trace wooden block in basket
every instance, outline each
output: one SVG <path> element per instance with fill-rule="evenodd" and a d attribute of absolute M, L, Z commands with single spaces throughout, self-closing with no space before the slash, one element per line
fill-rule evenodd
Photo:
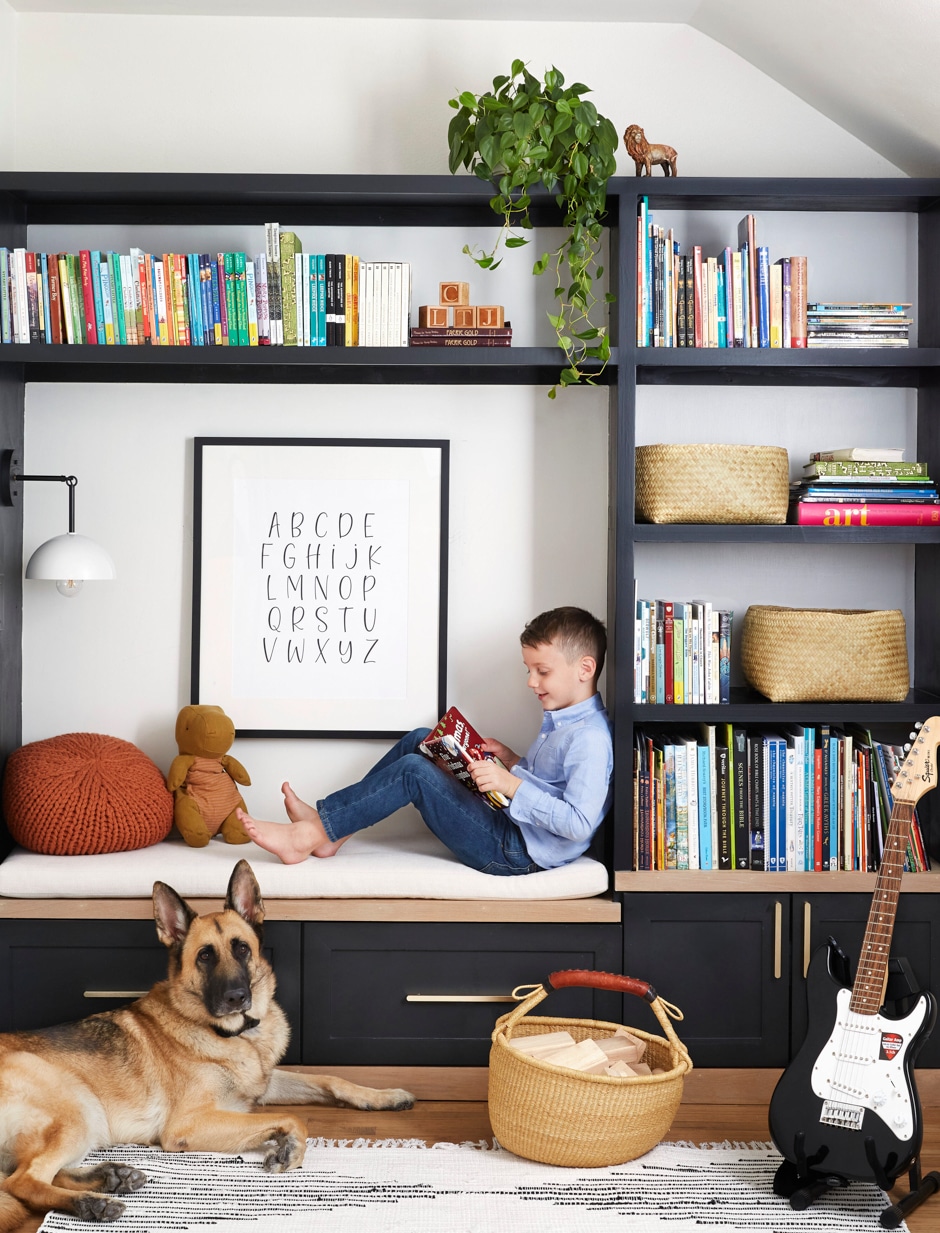
<path fill-rule="evenodd" d="M 721 444 L 656 444 L 636 447 L 636 513 L 640 520 L 656 523 L 727 523 L 781 524 L 786 522 L 789 497 L 789 467 L 787 451 L 783 447 Z"/>
<path fill-rule="evenodd" d="M 742 667 L 747 683 L 774 702 L 813 701 L 903 702 L 910 689 L 905 620 L 901 610 L 842 610 L 806 609 L 753 605 L 745 612 L 740 637 Z"/>

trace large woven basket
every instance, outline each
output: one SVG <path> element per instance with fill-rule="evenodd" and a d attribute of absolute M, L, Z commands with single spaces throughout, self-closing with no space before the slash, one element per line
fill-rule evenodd
<path fill-rule="evenodd" d="M 745 678 L 757 691 L 776 702 L 807 701 L 904 701 L 910 686 L 904 614 L 898 610 L 824 610 L 751 605 L 745 613 L 740 636 L 742 667 Z"/>
<path fill-rule="evenodd" d="M 789 496 L 789 467 L 787 451 L 783 447 L 719 444 L 656 444 L 636 447 L 636 514 L 642 520 L 654 523 L 726 523 L 781 524 L 786 522 Z"/>
<path fill-rule="evenodd" d="M 680 1010 L 662 1001 L 648 984 L 631 978 L 590 971 L 554 972 L 548 979 L 554 988 L 576 985 L 629 992 L 647 999 L 666 1034 L 666 1039 L 630 1027 L 630 1033 L 647 1042 L 645 1059 L 652 1068 L 662 1067 L 662 1074 L 621 1078 L 582 1073 L 533 1058 L 510 1047 L 511 1039 L 565 1029 L 576 1040 L 612 1036 L 620 1025 L 593 1020 L 529 1016 L 529 1012 L 548 995 L 544 985 L 520 987 L 532 990 L 512 1012 L 499 1018 L 493 1033 L 489 1067 L 489 1115 L 494 1135 L 500 1145 L 522 1157 L 547 1164 L 574 1167 L 598 1167 L 630 1161 L 652 1149 L 669 1130 L 681 1101 L 684 1076 L 693 1068 L 688 1053 L 674 1031 L 670 1019 L 683 1019 Z"/>

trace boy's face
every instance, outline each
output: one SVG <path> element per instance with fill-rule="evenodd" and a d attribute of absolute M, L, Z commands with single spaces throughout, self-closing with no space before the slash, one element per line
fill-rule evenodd
<path fill-rule="evenodd" d="M 571 706 L 592 696 L 595 691 L 594 686 L 595 660 L 587 655 L 568 662 L 562 651 L 552 641 L 532 647 L 522 646 L 522 657 L 528 672 L 527 685 L 537 696 L 544 710 L 553 711 Z"/>

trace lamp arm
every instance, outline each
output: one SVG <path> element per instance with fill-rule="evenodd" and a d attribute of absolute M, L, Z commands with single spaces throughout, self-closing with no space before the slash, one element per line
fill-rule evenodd
<path fill-rule="evenodd" d="M 69 524 L 68 529 L 70 533 L 75 533 L 75 491 L 78 481 L 74 475 L 28 475 L 24 474 L 13 477 L 19 481 L 38 481 L 63 482 L 67 484 L 68 490 L 69 511 L 68 516 Z"/>

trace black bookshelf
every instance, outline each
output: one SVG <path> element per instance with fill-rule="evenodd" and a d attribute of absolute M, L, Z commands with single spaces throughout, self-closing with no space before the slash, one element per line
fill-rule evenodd
<path fill-rule="evenodd" d="M 940 531 L 930 528 L 828 528 L 785 526 L 650 526 L 635 523 L 633 503 L 636 388 L 644 384 L 708 385 L 897 387 L 918 391 L 918 453 L 940 474 L 940 301 L 934 272 L 940 267 L 940 179 L 641 178 L 614 177 L 608 187 L 609 277 L 617 299 L 610 321 L 614 357 L 599 380 L 608 387 L 610 434 L 610 664 L 607 699 L 615 720 L 616 792 L 612 868 L 629 870 L 632 860 L 632 748 L 634 724 L 708 722 L 770 723 L 773 719 L 911 724 L 940 708 L 940 645 L 931 626 L 940 605 Z M 752 695 L 736 697 L 730 707 L 638 707 L 632 701 L 634 544 L 741 544 L 772 551 L 774 545 L 815 545 L 836 543 L 858 544 L 862 568 L 866 544 L 914 546 L 914 688 L 906 702 L 886 707 L 804 705 L 779 708 Z M 918 215 L 918 347 L 895 351 L 639 349 L 635 344 L 637 205 L 645 194 L 652 210 L 912 213 Z M 0 174 L 0 245 L 25 245 L 30 225 L 84 226 L 93 231 L 113 225 L 163 226 L 260 224 L 275 217 L 289 226 L 495 227 L 490 186 L 470 176 L 356 176 L 19 172 Z M 454 351 L 441 348 L 179 348 L 0 345 L 0 408 L 4 446 L 22 447 L 25 384 L 30 382 L 418 384 L 551 385 L 557 379 L 562 353 L 554 346 Z M 0 722 L 4 750 L 19 744 L 21 520 L 18 509 L 0 510 L 0 541 L 4 570 Z M 537 225 L 559 225 L 560 213 L 551 195 L 539 194 L 532 214 Z"/>

